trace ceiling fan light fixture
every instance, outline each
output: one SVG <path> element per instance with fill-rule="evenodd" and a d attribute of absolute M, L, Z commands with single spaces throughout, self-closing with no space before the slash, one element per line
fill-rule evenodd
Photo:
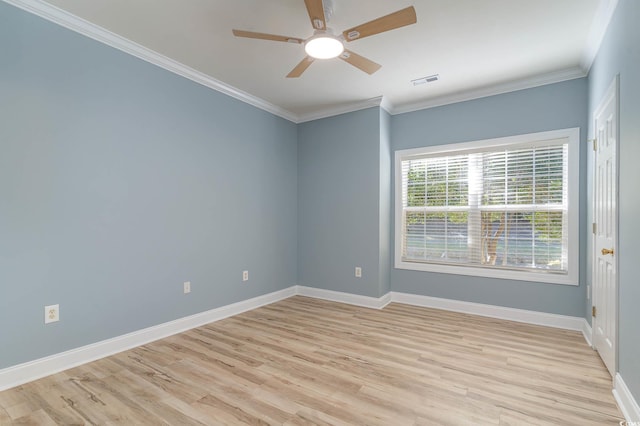
<path fill-rule="evenodd" d="M 356 68 L 370 75 L 378 71 L 381 65 L 355 53 L 345 49 L 345 43 L 361 38 L 367 37 L 416 23 L 417 19 L 414 6 L 410 6 L 344 31 L 336 35 L 331 28 L 327 27 L 333 13 L 333 0 L 304 0 L 305 5 L 315 34 L 307 39 L 303 39 L 272 34 L 233 29 L 233 34 L 238 37 L 293 43 L 304 45 L 307 56 L 285 77 L 290 78 L 297 78 L 317 59 L 331 59 L 337 57 Z"/>
<path fill-rule="evenodd" d="M 330 33 L 324 32 L 315 32 L 317 33 L 305 43 L 305 50 L 308 55 L 316 59 L 329 59 L 337 57 L 344 51 L 343 43 L 337 38 Z"/>

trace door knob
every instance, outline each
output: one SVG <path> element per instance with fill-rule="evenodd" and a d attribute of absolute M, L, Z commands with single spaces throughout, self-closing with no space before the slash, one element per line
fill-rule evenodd
<path fill-rule="evenodd" d="M 603 248 L 601 251 L 602 255 L 608 255 L 608 254 L 612 255 L 614 254 L 614 250 L 613 249 L 609 249 Z"/>

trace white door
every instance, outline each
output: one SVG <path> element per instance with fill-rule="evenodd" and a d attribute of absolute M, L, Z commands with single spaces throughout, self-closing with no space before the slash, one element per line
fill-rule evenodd
<path fill-rule="evenodd" d="M 617 76 L 594 114 L 594 128 L 595 136 L 594 217 L 593 290 L 593 321 L 594 345 L 612 376 L 616 374 L 617 330 L 617 165 L 616 157 L 618 130 L 618 81 Z"/>

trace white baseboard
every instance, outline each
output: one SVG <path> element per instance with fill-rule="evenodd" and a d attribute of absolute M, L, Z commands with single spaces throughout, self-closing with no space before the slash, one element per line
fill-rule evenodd
<path fill-rule="evenodd" d="M 614 384 L 613 395 L 623 415 L 628 422 L 636 422 L 640 425 L 640 407 L 623 380 L 620 374 L 617 373 L 614 380 Z"/>
<path fill-rule="evenodd" d="M 391 302 L 402 303 L 417 306 L 427 307 L 476 315 L 508 320 L 525 323 L 579 331 L 583 331 L 583 326 L 584 318 L 560 315 L 548 313 L 496 306 L 434 297 L 395 292 L 391 292 Z"/>
<path fill-rule="evenodd" d="M 502 319 L 566 329 L 582 331 L 589 344 L 591 337 L 591 328 L 584 318 L 580 318 L 490 305 L 395 292 L 390 292 L 378 298 L 296 285 L 289 288 L 186 317 L 50 356 L 0 370 L 0 391 L 4 390 L 126 350 L 238 314 L 297 295 L 305 296 L 376 309 L 383 309 L 389 302 L 394 302 L 459 312 Z M 637 412 L 637 405 L 621 379 L 621 386 L 615 398 L 625 401 L 631 413 Z"/>
<path fill-rule="evenodd" d="M 592 328 L 591 326 L 586 319 L 583 319 L 583 323 L 582 332 L 583 336 L 588 344 L 589 344 L 589 346 L 593 348 L 592 337 Z"/>
<path fill-rule="evenodd" d="M 296 294 L 296 285 L 285 289 L 182 318 L 106 340 L 39 359 L 0 370 L 0 391 L 4 390 L 62 371 L 136 347 L 213 322 L 272 303 L 288 298 Z"/>
<path fill-rule="evenodd" d="M 353 294 L 329 290 L 315 288 L 302 286 L 297 286 L 296 294 L 304 296 L 349 304 L 364 307 L 376 309 L 383 309 L 391 300 L 391 295 L 388 293 L 379 298 L 368 296 L 357 295 Z"/>
<path fill-rule="evenodd" d="M 296 294 L 300 295 L 370 308 L 381 309 L 391 302 L 402 303 L 417 306 L 427 307 L 471 314 L 495 318 L 577 331 L 581 331 L 587 341 L 591 346 L 591 328 L 584 318 L 511 308 L 426 296 L 395 292 L 390 292 L 379 298 L 302 286 L 297 286 Z"/>

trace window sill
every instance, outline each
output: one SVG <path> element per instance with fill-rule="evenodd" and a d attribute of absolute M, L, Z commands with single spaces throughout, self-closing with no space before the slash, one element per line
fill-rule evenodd
<path fill-rule="evenodd" d="M 540 272 L 533 272 L 499 269 L 485 268 L 469 266 L 434 264 L 416 262 L 396 261 L 394 265 L 396 269 L 412 270 L 417 271 L 471 276 L 514 280 L 521 281 L 578 286 L 577 273 L 559 274 Z"/>

